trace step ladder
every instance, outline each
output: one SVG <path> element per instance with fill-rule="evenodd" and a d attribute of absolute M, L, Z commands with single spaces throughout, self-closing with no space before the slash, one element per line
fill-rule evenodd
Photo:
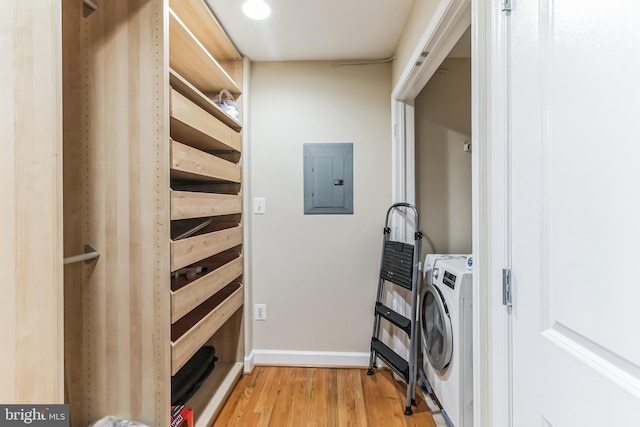
<path fill-rule="evenodd" d="M 419 265 L 420 264 L 422 235 L 420 231 L 414 232 L 415 242 L 412 244 L 390 240 L 391 229 L 389 225 L 390 216 L 394 210 L 404 209 L 412 212 L 415 217 L 415 229 L 419 230 L 419 217 L 417 209 L 413 205 L 406 203 L 396 203 L 389 208 L 386 215 L 379 280 L 374 313 L 374 322 L 368 375 L 373 375 L 378 356 L 407 382 L 407 399 L 405 415 L 413 415 L 412 406 L 416 405 L 415 397 L 419 341 L 419 328 L 418 299 L 420 283 Z M 380 340 L 381 324 L 382 319 L 391 323 L 408 335 L 410 344 L 408 361 L 394 351 Z M 409 317 L 404 316 L 390 308 L 384 305 L 385 286 L 398 286 L 411 291 L 411 304 Z"/>

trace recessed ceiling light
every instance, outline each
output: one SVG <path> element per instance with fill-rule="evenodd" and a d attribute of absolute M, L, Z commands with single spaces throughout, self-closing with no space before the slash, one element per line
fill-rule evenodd
<path fill-rule="evenodd" d="M 266 18 L 271 14 L 271 10 L 268 4 L 262 0 L 248 0 L 243 3 L 242 9 L 245 15 L 250 18 L 256 20 L 261 20 Z"/>

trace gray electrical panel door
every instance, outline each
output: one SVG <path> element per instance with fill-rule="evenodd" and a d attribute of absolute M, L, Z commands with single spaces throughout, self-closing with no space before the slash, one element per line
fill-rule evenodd
<path fill-rule="evenodd" d="M 306 143 L 303 148 L 304 158 L 304 214 L 353 214 L 353 143 Z"/>

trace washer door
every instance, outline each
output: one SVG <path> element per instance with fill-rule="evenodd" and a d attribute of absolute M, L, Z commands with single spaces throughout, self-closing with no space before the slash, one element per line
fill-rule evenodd
<path fill-rule="evenodd" d="M 453 347 L 453 341 L 451 320 L 447 306 L 441 291 L 431 283 L 423 293 L 421 308 L 423 351 L 432 367 L 436 370 L 441 370 L 447 367 L 450 363 Z"/>

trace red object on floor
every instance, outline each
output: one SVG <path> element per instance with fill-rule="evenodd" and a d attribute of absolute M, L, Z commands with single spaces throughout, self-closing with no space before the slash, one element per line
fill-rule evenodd
<path fill-rule="evenodd" d="M 171 427 L 193 427 L 193 411 L 183 405 L 179 405 L 177 406 L 172 406 L 171 413 Z"/>

